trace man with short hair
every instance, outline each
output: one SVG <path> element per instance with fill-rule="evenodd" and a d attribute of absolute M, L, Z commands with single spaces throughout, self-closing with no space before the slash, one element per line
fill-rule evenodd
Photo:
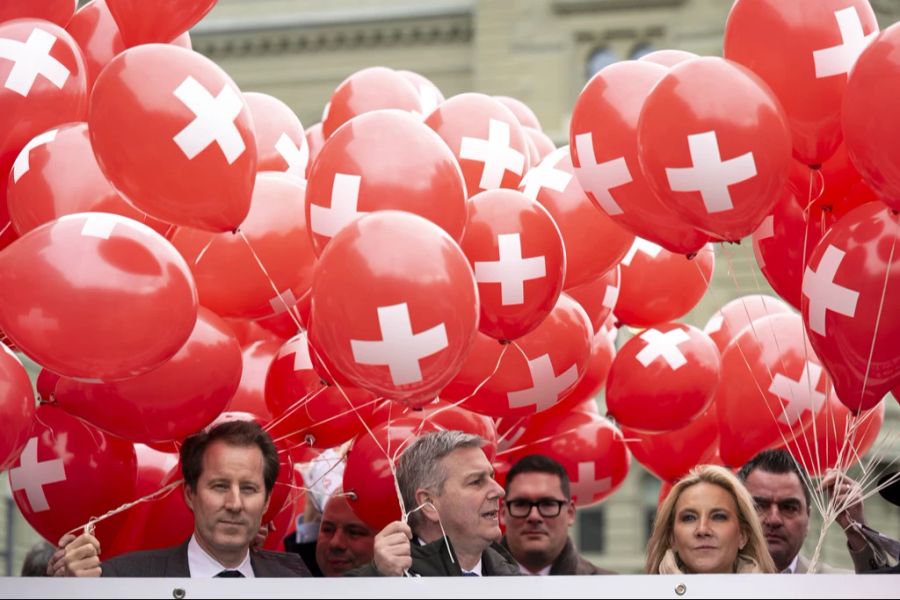
<path fill-rule="evenodd" d="M 806 483 L 808 476 L 785 449 L 761 451 L 742 467 L 738 475 L 754 499 L 769 551 L 779 572 L 787 574 L 805 574 L 809 572 L 809 560 L 800 552 L 808 534 L 811 508 L 811 495 Z M 863 535 L 854 528 L 848 526 L 851 520 L 864 523 L 861 503 L 847 503 L 848 508 L 838 515 L 837 521 L 844 529 L 848 542 L 848 549 L 857 571 L 871 570 L 874 559 L 873 552 Z M 818 563 L 812 573 L 849 573 L 852 571 L 836 568 L 824 563 Z M 825 478 L 825 485 L 833 485 L 838 479 L 833 476 Z"/>
<path fill-rule="evenodd" d="M 269 435 L 258 424 L 248 421 L 226 421 L 186 439 L 180 450 L 181 466 L 184 479 L 184 499 L 194 514 L 195 528 L 191 538 L 179 546 L 156 550 L 133 552 L 100 563 L 100 543 L 93 535 L 84 534 L 65 545 L 62 561 L 65 574 L 77 576 L 137 577 L 303 577 L 310 574 L 297 555 L 251 548 L 265 512 L 279 471 L 278 453 Z"/>
<path fill-rule="evenodd" d="M 499 515 L 503 489 L 493 478 L 493 469 L 482 449 L 484 442 L 480 437 L 458 431 L 442 431 L 425 435 L 417 439 L 399 458 L 396 472 L 397 482 L 407 510 L 409 525 L 399 521 L 389 524 L 376 536 L 374 563 L 348 574 L 359 576 L 385 575 L 396 576 L 491 576 L 519 574 L 515 561 L 497 542 L 500 538 Z"/>
<path fill-rule="evenodd" d="M 502 542 L 516 561 L 522 574 L 529 575 L 587 575 L 612 573 L 596 566 L 578 554 L 567 532 L 575 520 L 576 508 L 571 498 L 569 477 L 562 465 L 551 458 L 541 455 L 528 455 L 515 463 L 507 474 L 505 503 L 501 515 L 507 532 Z"/>
<path fill-rule="evenodd" d="M 374 533 L 353 511 L 344 494 L 339 490 L 325 504 L 315 549 L 316 562 L 324 577 L 339 577 L 352 569 L 366 565 L 372 561 L 374 554 Z"/>

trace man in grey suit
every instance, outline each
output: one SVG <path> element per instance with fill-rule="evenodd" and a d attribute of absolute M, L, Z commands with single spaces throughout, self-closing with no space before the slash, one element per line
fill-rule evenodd
<path fill-rule="evenodd" d="M 265 513 L 279 470 L 278 453 L 269 435 L 256 424 L 248 421 L 226 421 L 186 439 L 180 450 L 185 500 L 194 514 L 195 528 L 192 537 L 181 545 L 157 550 L 134 552 L 100 562 L 100 543 L 93 535 L 84 534 L 65 545 L 58 570 L 73 576 L 142 577 L 296 577 L 311 576 L 298 555 L 250 549 Z"/>
<path fill-rule="evenodd" d="M 760 452 L 742 467 L 738 475 L 754 499 L 769 551 L 779 572 L 786 574 L 809 574 L 809 560 L 800 553 L 808 533 L 811 507 L 811 495 L 806 483 L 809 477 L 795 461 L 787 450 L 779 449 Z M 861 497 L 852 486 L 859 486 L 851 479 L 837 473 L 829 473 L 823 480 L 821 489 L 827 489 L 830 493 L 861 498 L 859 502 L 845 501 L 840 503 L 848 507 L 837 516 L 837 521 L 845 531 L 848 543 L 848 551 L 858 572 L 866 571 L 879 566 L 871 547 L 859 530 L 849 526 L 851 522 L 865 524 Z M 811 573 L 849 573 L 853 572 L 819 562 Z"/>

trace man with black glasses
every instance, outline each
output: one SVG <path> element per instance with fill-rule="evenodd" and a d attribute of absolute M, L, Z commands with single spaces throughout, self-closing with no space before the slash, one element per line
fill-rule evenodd
<path fill-rule="evenodd" d="M 529 455 L 518 461 L 510 470 L 506 478 L 505 501 L 501 515 L 506 527 L 506 534 L 502 542 L 517 561 L 521 573 L 528 575 L 573 575 L 612 574 L 612 572 L 601 569 L 578 554 L 568 534 L 569 527 L 574 523 L 576 509 L 570 493 L 570 482 L 567 472 L 557 461 L 542 455 Z"/>

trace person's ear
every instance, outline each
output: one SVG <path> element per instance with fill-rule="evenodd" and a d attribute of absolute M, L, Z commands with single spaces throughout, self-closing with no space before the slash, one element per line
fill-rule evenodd
<path fill-rule="evenodd" d="M 424 515 L 429 521 L 438 522 L 439 518 L 437 507 L 436 507 L 432 493 L 428 490 L 423 488 L 418 488 L 415 495 L 417 506 L 413 507 L 407 507 L 407 511 L 410 511 L 418 507 L 422 507 L 419 512 L 423 513 Z"/>
<path fill-rule="evenodd" d="M 193 506 L 196 491 L 191 488 L 191 486 L 186 483 L 183 486 L 184 499 L 186 504 L 191 511 L 191 512 L 195 512 Z"/>
<path fill-rule="evenodd" d="M 749 537 L 746 531 L 742 530 L 741 529 L 741 534 L 739 548 L 739 552 L 742 552 L 747 544 L 749 540 Z"/>

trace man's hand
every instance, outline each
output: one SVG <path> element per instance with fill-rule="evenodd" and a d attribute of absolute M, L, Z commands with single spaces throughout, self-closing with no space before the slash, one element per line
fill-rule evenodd
<path fill-rule="evenodd" d="M 828 493 L 832 500 L 833 505 L 841 509 L 836 516 L 836 521 L 844 530 L 852 550 L 861 550 L 866 544 L 865 538 L 851 525 L 855 523 L 865 525 L 863 498 L 861 486 L 854 480 L 839 470 L 829 470 L 823 478 L 820 484 L 820 488 Z"/>
<path fill-rule="evenodd" d="M 386 526 L 383 530 L 376 535 L 374 542 L 374 560 L 377 570 L 382 574 L 388 576 L 402 576 L 406 570 L 412 566 L 412 562 L 410 541 L 412 537 L 412 532 L 407 524 L 399 521 L 395 521 Z"/>
<path fill-rule="evenodd" d="M 59 541 L 62 548 L 62 576 L 97 577 L 101 576 L 100 557 L 100 542 L 92 535 L 83 533 L 80 537 L 65 536 Z M 48 566 L 48 573 L 56 558 L 56 553 Z M 53 569 L 59 569 L 56 565 Z"/>

